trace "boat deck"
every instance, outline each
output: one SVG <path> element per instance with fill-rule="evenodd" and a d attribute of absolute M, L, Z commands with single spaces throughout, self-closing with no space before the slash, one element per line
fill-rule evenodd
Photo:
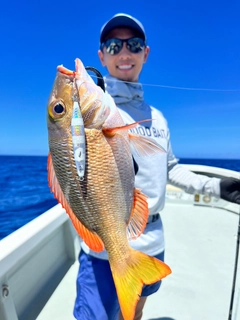
<path fill-rule="evenodd" d="M 239 206 L 233 204 L 235 212 L 201 205 L 196 206 L 191 203 L 179 203 L 170 199 L 161 215 L 163 220 L 165 232 L 166 250 L 165 259 L 172 269 L 172 274 L 163 281 L 161 289 L 155 294 L 149 297 L 144 309 L 143 320 L 228 320 L 228 315 L 232 285 L 238 223 L 238 214 Z M 71 267 L 36 320 L 70 320 L 74 319 L 72 313 L 75 296 L 75 282 L 78 269 L 78 262 L 74 263 Z M 240 320 L 240 280 L 238 276 L 236 287 L 232 320 Z M 238 274 L 240 276 L 240 269 L 238 265 Z"/>
<path fill-rule="evenodd" d="M 165 209 L 161 214 L 165 231 L 165 238 L 166 246 L 165 259 L 172 270 L 172 274 L 164 279 L 160 290 L 148 298 L 144 309 L 143 320 L 227 320 L 229 310 L 234 269 L 240 206 L 223 200 L 201 195 L 190 195 L 175 187 L 168 184 L 166 194 L 166 202 Z M 73 307 L 75 299 L 76 279 L 78 268 L 77 257 L 79 253 L 79 238 L 68 217 L 61 205 L 57 205 L 0 241 L 0 320 L 73 320 Z M 203 166 L 185 165 L 190 170 L 197 173 L 218 177 L 231 177 L 239 178 L 239 173 L 225 169 Z M 233 309 L 231 320 L 240 320 L 240 262 L 238 268 Z"/>

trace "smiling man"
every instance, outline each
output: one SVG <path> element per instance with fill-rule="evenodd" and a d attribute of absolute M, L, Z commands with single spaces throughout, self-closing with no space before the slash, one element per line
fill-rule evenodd
<path fill-rule="evenodd" d="M 144 101 L 142 85 L 138 82 L 144 64 L 147 60 L 150 50 L 148 46 L 144 26 L 135 18 L 125 14 L 117 14 L 102 27 L 100 34 L 100 49 L 98 53 L 102 65 L 106 67 L 109 73 L 105 78 L 106 89 L 113 98 L 126 124 L 130 124 L 140 120 L 149 119 L 154 119 L 154 121 L 139 124 L 133 131 L 136 133 L 150 137 L 165 149 L 167 153 L 161 153 L 147 157 L 140 157 L 136 154 L 132 154 L 138 165 L 138 169 L 135 179 L 135 187 L 141 189 L 144 194 L 148 196 L 149 214 L 148 222 L 144 233 L 135 240 L 130 241 L 130 245 L 135 249 L 164 261 L 164 245 L 163 228 L 160 213 L 164 206 L 167 180 L 172 184 L 183 189 L 189 193 L 200 193 L 222 198 L 240 204 L 240 180 L 230 178 L 223 181 L 216 178 L 211 178 L 201 175 L 197 175 L 187 170 L 179 164 L 172 151 L 170 140 L 170 135 L 167 123 L 161 112 Z M 79 256 L 80 266 L 77 281 L 77 296 L 73 315 L 79 320 L 114 320 L 123 319 L 121 313 L 106 251 L 98 253 L 91 251 L 83 241 L 81 245 L 82 249 Z M 136 309 L 134 320 L 141 320 L 142 312 L 147 297 L 159 289 L 161 281 L 144 287 Z"/>
<path fill-rule="evenodd" d="M 101 35 L 101 50 L 97 51 L 103 66 L 107 66 L 109 73 L 116 78 L 124 81 L 137 82 L 144 63 L 146 62 L 150 49 L 146 44 L 146 39 L 143 27 L 136 19 L 132 20 L 132 24 L 134 28 L 129 28 L 129 19 L 127 16 L 117 15 L 114 20 L 103 28 Z M 120 23 L 121 27 L 117 25 Z M 115 24 L 117 27 L 113 28 Z"/>

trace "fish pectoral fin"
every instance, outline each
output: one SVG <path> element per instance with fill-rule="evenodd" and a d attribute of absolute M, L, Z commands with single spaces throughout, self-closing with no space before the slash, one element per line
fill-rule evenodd
<path fill-rule="evenodd" d="M 92 250 L 96 252 L 100 252 L 104 250 L 104 245 L 102 241 L 98 235 L 92 232 L 83 225 L 76 216 L 70 206 L 60 186 L 53 166 L 51 154 L 49 152 L 48 159 L 48 177 L 49 185 L 51 192 L 53 192 L 54 196 L 66 211 L 66 212 L 69 216 L 78 234 L 89 247 Z"/>
<path fill-rule="evenodd" d="M 132 211 L 130 217 L 127 228 L 127 234 L 128 240 L 132 240 L 135 239 L 140 236 L 143 232 L 146 226 L 148 219 L 149 210 L 148 207 L 147 196 L 142 193 L 140 189 L 136 188 L 134 190 L 134 199 Z"/>
<path fill-rule="evenodd" d="M 135 127 L 140 123 L 145 122 L 149 122 L 153 120 L 151 119 L 145 119 L 147 120 L 143 120 L 136 122 L 135 122 L 131 124 L 118 127 L 113 127 L 111 128 L 107 127 L 103 127 L 102 129 L 103 133 L 107 136 L 114 136 L 117 132 L 124 131 L 128 130 Z"/>
<path fill-rule="evenodd" d="M 144 284 L 149 285 L 159 281 L 171 273 L 171 268 L 163 262 L 155 258 L 130 248 L 130 254 L 126 261 L 122 263 L 116 262 L 114 263 L 110 258 L 110 264 L 115 285 L 122 314 L 124 319 L 133 320 L 135 314 L 135 310 L 137 303 L 140 298 L 142 292 L 142 288 Z"/>
<path fill-rule="evenodd" d="M 133 151 L 139 156 L 147 156 L 161 152 L 162 153 L 166 153 L 166 150 L 162 147 L 154 140 L 153 139 L 135 134 L 129 133 L 128 135 L 130 140 L 130 144 Z"/>

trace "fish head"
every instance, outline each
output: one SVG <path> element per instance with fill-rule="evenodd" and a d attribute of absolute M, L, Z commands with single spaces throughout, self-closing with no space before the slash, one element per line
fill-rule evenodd
<path fill-rule="evenodd" d="M 108 117 L 112 108 L 112 104 L 109 99 L 108 95 L 96 84 L 86 70 L 81 60 L 77 58 L 75 61 L 76 70 L 74 71 L 69 70 L 62 66 L 58 66 L 58 71 L 63 74 L 71 78 L 73 82 L 73 93 L 75 97 L 79 102 L 80 108 L 84 123 L 84 128 L 93 128 L 100 129 Z"/>
<path fill-rule="evenodd" d="M 54 129 L 56 135 L 70 134 L 71 121 L 73 113 L 73 109 L 74 101 L 77 101 L 79 105 L 84 124 L 84 128 L 93 128 L 100 129 L 110 114 L 113 104 L 110 96 L 103 91 L 99 86 L 97 86 L 86 70 L 82 62 L 77 58 L 75 61 L 76 70 L 74 71 L 67 69 L 61 65 L 56 68 L 58 70 L 48 102 L 48 128 L 50 131 Z"/>
<path fill-rule="evenodd" d="M 65 136 L 69 136 L 71 133 L 71 123 L 73 107 L 73 98 L 72 100 L 73 94 L 73 76 L 64 74 L 58 71 L 50 95 L 48 102 L 47 109 L 47 119 L 49 135 L 51 137 L 60 138 Z"/>
<path fill-rule="evenodd" d="M 84 126 L 87 128 L 101 128 L 104 123 L 108 117 L 110 113 L 110 108 L 111 104 L 109 103 L 108 96 L 93 80 L 86 70 L 81 60 L 77 58 L 75 61 L 76 69 L 76 83 L 78 90 L 80 101 L 80 107 L 84 122 Z"/>

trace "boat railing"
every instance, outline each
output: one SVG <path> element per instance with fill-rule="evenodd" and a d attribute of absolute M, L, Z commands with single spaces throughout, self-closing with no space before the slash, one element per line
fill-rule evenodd
<path fill-rule="evenodd" d="M 75 261 L 80 250 L 79 239 L 64 209 L 59 204 L 49 210 L 5 238 L 0 241 L 0 320 L 30 320 L 35 319 L 61 280 L 71 266 Z"/>
<path fill-rule="evenodd" d="M 239 205 L 217 198 L 206 195 L 198 194 L 189 194 L 185 192 L 185 191 L 170 184 L 168 184 L 166 190 L 166 203 L 172 203 L 191 204 L 195 206 L 200 206 L 213 207 L 233 212 L 234 213 L 239 214 Z M 240 179 L 240 173 L 235 171 L 226 169 L 208 166 L 200 165 L 191 165 L 181 164 L 185 167 L 191 171 L 198 174 L 206 175 L 210 177 L 220 178 L 231 177 Z"/>

